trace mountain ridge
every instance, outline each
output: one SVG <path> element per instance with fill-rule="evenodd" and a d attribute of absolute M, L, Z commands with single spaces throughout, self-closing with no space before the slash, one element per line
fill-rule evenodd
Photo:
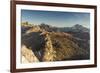
<path fill-rule="evenodd" d="M 89 45 L 88 41 L 89 43 L 89 38 L 82 38 L 78 37 L 81 35 L 79 34 L 85 34 L 90 32 L 79 31 L 82 33 L 78 34 L 79 32 L 73 31 L 75 32 L 68 32 L 70 31 L 64 32 L 60 31 L 57 27 L 53 27 L 48 25 L 43 24 L 41 25 L 35 25 L 31 26 L 27 24 L 27 27 L 25 24 L 25 26 L 23 25 L 20 27 L 23 28 L 24 29 L 20 29 L 23 31 L 21 35 L 22 35 L 21 39 L 22 46 L 25 45 L 27 49 L 29 49 L 33 52 L 35 57 L 36 57 L 38 61 L 42 62 L 51 61 L 58 61 L 67 60 L 65 61 L 70 60 L 78 60 L 89 59 Z M 78 25 L 77 25 L 76 27 L 83 27 Z M 26 27 L 28 28 L 24 28 L 22 27 Z M 87 35 L 88 37 L 90 36 L 88 35 Z M 34 62 L 33 59 L 32 62 Z M 78 35 L 76 36 L 77 33 Z"/>

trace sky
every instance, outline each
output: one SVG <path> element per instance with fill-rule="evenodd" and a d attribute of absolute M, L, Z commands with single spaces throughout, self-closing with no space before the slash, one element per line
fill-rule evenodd
<path fill-rule="evenodd" d="M 62 27 L 71 27 L 75 25 L 75 24 L 79 24 L 89 28 L 90 22 L 90 13 L 84 13 L 80 12 L 82 13 L 78 12 L 68 12 L 54 11 L 46 11 L 32 10 L 21 10 L 21 22 L 26 22 L 26 21 L 32 24 L 38 25 L 42 23 L 48 24 L 53 26 Z"/>

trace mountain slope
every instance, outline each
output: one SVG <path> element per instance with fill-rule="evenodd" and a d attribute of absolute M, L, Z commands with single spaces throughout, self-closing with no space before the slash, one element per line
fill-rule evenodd
<path fill-rule="evenodd" d="M 39 35 L 35 34 L 33 36 L 34 31 L 32 34 L 33 35 L 28 35 L 31 34 L 31 33 L 28 34 L 23 36 L 24 38 L 22 40 L 22 44 L 26 46 L 28 48 L 32 50 L 35 55 L 39 60 L 40 61 L 53 61 L 68 60 L 78 60 L 85 59 L 89 59 L 89 51 L 85 50 L 85 48 L 82 48 L 78 46 L 80 45 L 76 44 L 80 41 L 76 39 L 68 34 L 62 33 L 64 34 L 60 33 L 53 33 L 55 32 L 49 33 L 50 32 L 43 34 L 42 33 L 44 32 L 37 34 Z M 39 33 L 37 32 L 36 32 L 34 33 Z M 37 35 L 36 37 L 34 36 Z M 80 42 L 82 42 L 81 40 Z"/>
<path fill-rule="evenodd" d="M 20 29 L 23 31 L 24 30 L 24 33 L 20 34 L 22 35 L 21 38 L 22 52 L 22 56 L 24 56 L 25 60 L 26 58 L 28 62 L 37 62 L 41 61 L 39 62 L 52 61 L 62 61 L 67 60 L 65 61 L 70 60 L 83 60 L 88 59 L 90 58 L 89 41 L 89 37 L 88 39 L 82 38 L 78 37 L 80 36 L 75 36 L 75 34 L 80 35 L 79 33 L 72 31 L 74 32 L 63 32 L 59 31 L 57 27 L 53 27 L 52 29 L 52 26 L 44 25 L 40 26 L 41 25 L 37 26 L 27 26 L 27 27 L 27 29 L 23 27 L 26 27 L 26 26 L 22 26 L 22 27 L 23 29 Z M 81 31 L 82 34 L 83 32 L 83 36 L 85 32 Z M 24 48 L 23 50 L 23 46 L 25 46 Z M 88 35 L 87 35 L 88 37 L 90 36 Z M 26 53 L 23 52 L 26 51 Z M 26 54 L 28 53 L 29 55 Z M 55 31 L 56 30 L 58 31 Z"/>
<path fill-rule="evenodd" d="M 79 41 L 73 37 L 69 34 L 63 33 L 50 33 L 51 40 L 52 42 L 53 48 L 56 53 L 55 54 L 54 60 L 56 61 L 61 60 L 77 60 L 81 59 L 79 60 L 84 59 L 89 59 L 89 51 L 85 50 L 86 49 L 81 47 L 76 43 L 83 42 L 81 41 L 83 40 Z"/>

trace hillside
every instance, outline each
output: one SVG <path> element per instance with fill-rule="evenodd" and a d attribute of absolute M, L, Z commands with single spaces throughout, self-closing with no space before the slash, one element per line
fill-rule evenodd
<path fill-rule="evenodd" d="M 24 56 L 30 64 L 30 62 L 37 62 L 41 61 L 39 62 L 50 61 L 62 61 L 67 60 L 65 61 L 70 60 L 82 60 L 89 59 L 89 42 L 86 41 L 89 41 L 89 37 L 88 39 L 85 39 L 75 36 L 74 32 L 72 33 L 66 32 L 62 32 L 56 27 L 54 27 L 46 25 L 37 25 L 36 27 L 36 25 L 29 27 L 31 26 L 27 26 L 27 29 L 26 26 L 23 25 L 20 27 L 24 29 L 20 29 L 25 32 L 22 32 L 22 37 L 21 41 L 22 49 L 21 47 L 22 51 L 22 56 Z M 25 46 L 24 49 L 24 51 L 23 50 L 23 46 Z M 26 52 L 26 53 L 23 54 L 23 52 Z M 26 55 L 28 52 L 28 56 Z M 83 32 L 84 31 L 80 32 L 83 33 Z"/>

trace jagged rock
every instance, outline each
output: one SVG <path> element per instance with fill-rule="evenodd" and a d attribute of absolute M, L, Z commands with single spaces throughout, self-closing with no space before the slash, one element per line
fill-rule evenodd
<path fill-rule="evenodd" d="M 45 39 L 46 41 L 44 54 L 43 61 L 53 61 L 54 57 L 53 53 L 55 52 L 52 45 L 52 42 L 47 32 Z"/>
<path fill-rule="evenodd" d="M 29 63 L 29 62 L 23 55 L 22 57 L 22 61 L 20 62 L 25 63 Z"/>
<path fill-rule="evenodd" d="M 41 31 L 40 27 L 35 25 L 36 26 L 34 26 L 25 33 L 37 32 L 40 32 Z"/>
<path fill-rule="evenodd" d="M 25 45 L 22 45 L 21 51 L 22 57 L 22 63 L 26 63 L 39 62 L 38 58 L 34 55 L 34 51 L 33 53 L 32 50 L 27 48 Z"/>

